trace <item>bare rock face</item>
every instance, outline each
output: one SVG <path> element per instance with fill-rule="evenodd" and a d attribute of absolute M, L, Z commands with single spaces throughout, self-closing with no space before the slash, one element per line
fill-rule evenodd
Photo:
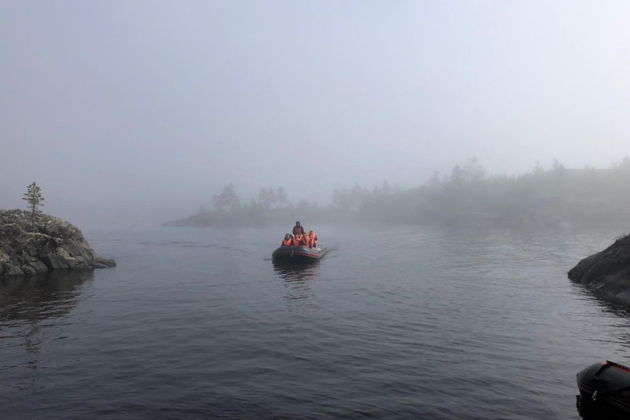
<path fill-rule="evenodd" d="M 0 211 L 0 277 L 14 275 L 27 275 L 59 269 L 90 269 L 116 266 L 113 260 L 100 257 L 90 248 L 79 229 L 67 222 L 58 218 L 43 214 L 39 215 L 33 230 L 31 224 L 30 213 L 20 210 Z"/>
<path fill-rule="evenodd" d="M 592 255 L 582 260 L 573 268 L 568 273 L 568 277 L 574 281 L 585 285 L 590 289 L 601 292 L 607 296 L 630 302 L 630 234 L 616 240 L 611 246 L 600 252 Z"/>

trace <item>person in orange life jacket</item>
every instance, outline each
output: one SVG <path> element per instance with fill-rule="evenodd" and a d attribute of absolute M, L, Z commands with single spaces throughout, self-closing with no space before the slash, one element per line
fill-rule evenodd
<path fill-rule="evenodd" d="M 293 235 L 301 234 L 304 235 L 304 229 L 301 225 L 299 221 L 297 221 L 292 231 Z"/>
<path fill-rule="evenodd" d="M 294 237 L 295 242 L 295 246 L 307 246 L 307 242 L 306 237 L 302 234 L 296 234 Z"/>
<path fill-rule="evenodd" d="M 311 248 L 316 248 L 317 246 L 317 236 L 315 232 L 311 230 L 311 232 L 310 230 L 306 236 L 307 238 L 308 247 Z"/>
<path fill-rule="evenodd" d="M 283 241 L 282 242 L 281 246 L 294 246 L 294 238 L 291 234 L 287 233 L 285 236 Z"/>
<path fill-rule="evenodd" d="M 311 239 L 310 232 L 309 232 L 304 235 L 306 242 L 306 246 L 309 248 L 311 248 Z"/>

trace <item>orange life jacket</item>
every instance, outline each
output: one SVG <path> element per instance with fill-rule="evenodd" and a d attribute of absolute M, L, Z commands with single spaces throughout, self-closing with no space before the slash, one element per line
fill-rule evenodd
<path fill-rule="evenodd" d="M 310 231 L 307 235 L 308 246 L 311 248 L 313 248 L 317 246 L 317 236 L 314 231 Z"/>
<path fill-rule="evenodd" d="M 294 241 L 293 238 L 288 238 L 290 239 L 284 239 L 282 242 L 282 246 L 293 246 Z"/>
<path fill-rule="evenodd" d="M 307 244 L 306 239 L 303 234 L 296 234 L 294 238 L 295 242 L 295 246 L 303 246 Z"/>

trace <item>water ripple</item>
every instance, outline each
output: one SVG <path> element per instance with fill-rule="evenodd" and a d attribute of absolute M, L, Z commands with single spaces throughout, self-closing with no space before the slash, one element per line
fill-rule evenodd
<path fill-rule="evenodd" d="M 423 227 L 383 227 L 346 231 L 323 226 L 317 234 L 329 244 L 330 253 L 322 261 L 305 266 L 277 266 L 268 259 L 279 240 L 276 229 L 198 230 L 172 228 L 147 232 L 110 233 L 93 241 L 104 255 L 119 255 L 119 267 L 90 273 L 63 273 L 27 279 L 3 280 L 0 286 L 0 390 L 4 414 L 10 418 L 291 418 L 578 419 L 574 406 L 575 373 L 586 365 L 606 358 L 628 363 L 630 313 L 627 308 L 604 301 L 566 280 L 566 270 L 604 240 L 601 232 L 578 236 L 560 232 L 465 232 Z"/>

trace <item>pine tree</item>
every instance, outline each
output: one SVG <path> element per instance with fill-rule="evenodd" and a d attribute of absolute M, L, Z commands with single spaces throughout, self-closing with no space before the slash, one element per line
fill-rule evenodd
<path fill-rule="evenodd" d="M 36 217 L 42 212 L 38 208 L 39 206 L 43 206 L 44 199 L 41 193 L 41 188 L 34 182 L 27 187 L 27 192 L 23 196 L 23 200 L 27 201 L 29 204 L 32 232 L 35 228 Z"/>
<path fill-rule="evenodd" d="M 227 185 L 220 194 L 213 196 L 213 202 L 216 208 L 220 211 L 230 210 L 234 212 L 240 209 L 241 206 L 239 197 L 235 192 L 232 184 Z"/>

